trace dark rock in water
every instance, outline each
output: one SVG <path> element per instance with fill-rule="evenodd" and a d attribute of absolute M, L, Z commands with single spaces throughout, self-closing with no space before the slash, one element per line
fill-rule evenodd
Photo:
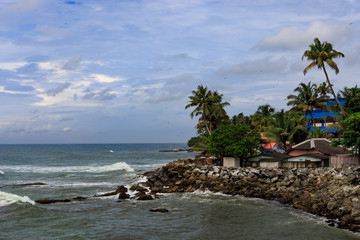
<path fill-rule="evenodd" d="M 136 196 L 138 196 L 137 200 L 153 200 L 153 197 L 149 195 L 145 194 L 147 193 L 141 192 Z"/>
<path fill-rule="evenodd" d="M 125 186 L 121 185 L 119 186 L 118 186 L 115 192 L 118 193 L 124 193 L 122 192 L 126 193 L 128 190 Z"/>
<path fill-rule="evenodd" d="M 36 200 L 35 202 L 41 204 L 48 204 L 60 202 L 71 202 L 71 200 L 69 199 L 38 199 L 40 200 Z"/>
<path fill-rule="evenodd" d="M 113 196 L 118 194 L 118 192 L 114 191 L 115 192 L 110 192 L 98 195 L 94 195 L 94 197 L 102 197 Z"/>
<path fill-rule="evenodd" d="M 154 209 L 150 209 L 150 212 L 159 212 L 164 213 L 169 212 L 169 210 L 165 208 L 156 208 Z"/>
<path fill-rule="evenodd" d="M 45 183 L 39 182 L 33 182 L 35 183 L 31 183 L 19 184 L 15 186 L 30 186 L 43 185 L 47 185 Z"/>
<path fill-rule="evenodd" d="M 87 199 L 86 197 L 79 196 L 77 197 L 72 198 L 72 200 L 79 201 L 83 201 Z"/>
<path fill-rule="evenodd" d="M 125 193 L 126 192 L 123 192 L 119 194 L 118 199 L 126 199 L 130 198 L 130 195 Z"/>
<path fill-rule="evenodd" d="M 130 188 L 131 191 L 146 192 L 147 192 L 149 191 L 145 188 L 141 186 L 137 185 L 132 185 Z"/>

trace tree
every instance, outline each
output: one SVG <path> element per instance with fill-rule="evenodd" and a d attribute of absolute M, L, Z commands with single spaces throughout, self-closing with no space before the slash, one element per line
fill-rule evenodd
<path fill-rule="evenodd" d="M 344 57 L 344 54 L 333 49 L 332 43 L 325 42 L 321 43 L 319 39 L 315 37 L 314 43 L 309 45 L 310 49 L 305 51 L 302 57 L 302 61 L 305 58 L 311 62 L 303 71 L 304 75 L 306 75 L 308 71 L 312 68 L 316 66 L 320 69 L 323 69 L 328 85 L 333 96 L 338 105 L 342 115 L 346 115 L 344 109 L 340 103 L 332 87 L 333 86 L 330 81 L 325 67 L 325 63 L 338 74 L 339 73 L 339 69 L 337 65 L 333 59 L 336 58 Z"/>
<path fill-rule="evenodd" d="M 344 130 L 342 137 L 344 137 L 342 139 L 338 139 L 333 141 L 333 145 L 338 145 L 340 144 L 346 147 L 352 148 L 356 150 L 360 161 L 360 112 L 357 112 L 352 114 L 346 119 L 341 122 L 342 126 L 343 126 Z"/>
<path fill-rule="evenodd" d="M 268 104 L 264 104 L 266 105 L 260 105 L 257 110 L 253 116 L 253 121 L 254 125 L 258 127 L 261 130 L 268 126 L 269 124 L 269 120 L 271 116 L 275 111 L 275 109 Z"/>
<path fill-rule="evenodd" d="M 239 158 L 241 166 L 243 166 L 243 163 L 246 158 L 255 154 L 259 150 L 261 149 L 260 142 L 260 135 L 256 130 L 251 130 L 249 126 L 243 125 L 225 125 L 214 130 L 212 134 L 208 140 L 208 148 L 209 152 L 217 155 L 222 158 L 226 156 L 232 157 Z"/>
<path fill-rule="evenodd" d="M 306 121 L 303 116 L 296 113 L 287 113 L 282 109 L 281 111 L 274 114 L 272 116 L 269 123 L 270 123 L 268 129 L 266 127 L 265 136 L 273 138 L 276 142 L 280 143 L 284 150 L 288 150 L 289 146 L 294 142 L 301 142 L 307 136 L 305 127 L 306 125 Z"/>
<path fill-rule="evenodd" d="M 344 87 L 344 91 L 340 90 L 340 94 L 339 95 L 345 98 L 345 104 L 344 106 L 347 112 L 347 113 L 351 114 L 356 112 L 360 112 L 360 88 L 357 87 L 357 84 L 355 87 L 351 88 Z"/>
<path fill-rule="evenodd" d="M 315 126 L 315 122 L 311 111 L 317 108 L 322 108 L 323 103 L 324 104 L 323 100 L 324 96 L 319 96 L 317 89 L 317 86 L 314 82 L 312 85 L 310 81 L 308 84 L 302 83 L 298 84 L 300 85 L 293 90 L 299 94 L 295 95 L 291 95 L 287 96 L 287 99 L 290 100 L 287 104 L 288 106 L 290 105 L 295 106 L 291 109 L 294 110 L 298 110 L 306 112 L 304 113 L 309 113 L 312 121 L 313 126 Z"/>
<path fill-rule="evenodd" d="M 218 93 L 217 91 L 211 92 L 213 91 L 208 90 L 206 86 L 199 85 L 196 91 L 192 91 L 193 96 L 189 96 L 190 103 L 185 106 L 185 109 L 192 107 L 196 107 L 195 108 L 190 115 L 192 119 L 195 116 L 199 116 L 199 122 L 196 127 L 200 133 L 205 131 L 210 135 L 213 130 L 217 127 L 221 125 L 225 122 L 228 121 L 228 117 L 224 108 L 226 106 L 231 105 L 227 102 L 222 102 L 223 95 Z"/>

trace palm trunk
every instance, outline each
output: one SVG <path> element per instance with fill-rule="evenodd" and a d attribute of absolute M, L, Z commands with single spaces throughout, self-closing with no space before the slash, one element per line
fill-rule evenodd
<path fill-rule="evenodd" d="M 333 89 L 331 84 L 327 73 L 325 68 L 325 64 L 323 64 L 323 70 L 325 74 L 327 81 L 328 84 L 330 88 L 331 92 L 334 97 L 334 98 L 338 105 L 340 109 L 341 113 L 344 117 L 347 115 L 346 112 L 345 112 L 343 107 L 340 103 Z"/>
<path fill-rule="evenodd" d="M 310 114 L 313 125 L 313 128 L 316 127 L 314 119 L 312 113 L 311 109 L 309 112 Z"/>

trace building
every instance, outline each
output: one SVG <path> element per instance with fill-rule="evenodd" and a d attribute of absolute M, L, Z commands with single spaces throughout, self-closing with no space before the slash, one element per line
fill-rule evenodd
<path fill-rule="evenodd" d="M 332 125 L 338 122 L 338 118 L 342 116 L 337 112 L 333 111 L 329 111 L 328 109 L 337 105 L 335 99 L 327 99 L 325 103 L 326 107 L 322 110 L 312 110 L 311 112 L 315 122 L 315 126 L 321 130 L 319 131 L 323 131 L 326 129 L 327 134 L 328 133 L 334 133 L 338 131 L 339 129 L 329 127 Z M 305 116 L 306 116 L 306 118 L 310 120 L 310 122 L 307 127 L 310 131 L 313 131 L 313 125 L 310 113 L 308 111 Z M 338 98 L 340 104 L 344 106 L 345 102 L 345 98 Z"/>

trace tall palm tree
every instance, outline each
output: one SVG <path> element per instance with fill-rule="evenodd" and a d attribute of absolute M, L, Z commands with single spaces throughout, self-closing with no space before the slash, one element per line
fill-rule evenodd
<path fill-rule="evenodd" d="M 293 90 L 299 94 L 295 95 L 291 95 L 287 96 L 287 99 L 290 100 L 287 104 L 288 106 L 292 105 L 293 106 L 292 110 L 303 111 L 306 113 L 309 113 L 312 121 L 313 126 L 315 126 L 315 122 L 313 117 L 312 110 L 322 107 L 323 101 L 323 96 L 319 96 L 317 90 L 317 86 L 314 82 L 312 85 L 310 81 L 308 84 L 302 83 L 298 84 L 300 85 Z"/>
<path fill-rule="evenodd" d="M 206 86 L 199 85 L 196 91 L 192 91 L 193 96 L 189 96 L 190 102 L 185 107 L 185 109 L 192 107 L 196 108 L 190 113 L 191 119 L 195 116 L 199 116 L 199 122 L 196 127 L 200 133 L 204 129 L 210 135 L 213 130 L 217 127 L 221 125 L 224 121 L 228 121 L 228 117 L 224 108 L 225 106 L 230 105 L 228 102 L 223 102 L 222 99 L 223 95 L 218 93 L 217 91 L 212 92 L 211 90 L 208 90 Z"/>
<path fill-rule="evenodd" d="M 325 42 L 321 43 L 319 39 L 315 37 L 314 43 L 309 45 L 310 49 L 305 51 L 302 57 L 302 61 L 305 58 L 311 62 L 303 71 L 304 75 L 306 75 L 308 71 L 312 68 L 316 66 L 320 69 L 323 69 L 328 85 L 330 88 L 331 92 L 339 107 L 342 115 L 346 115 L 344 109 L 340 103 L 333 89 L 331 84 L 325 67 L 325 63 L 338 74 L 339 73 L 339 69 L 337 65 L 333 59 L 336 58 L 344 57 L 344 54 L 333 49 L 332 43 Z"/>

